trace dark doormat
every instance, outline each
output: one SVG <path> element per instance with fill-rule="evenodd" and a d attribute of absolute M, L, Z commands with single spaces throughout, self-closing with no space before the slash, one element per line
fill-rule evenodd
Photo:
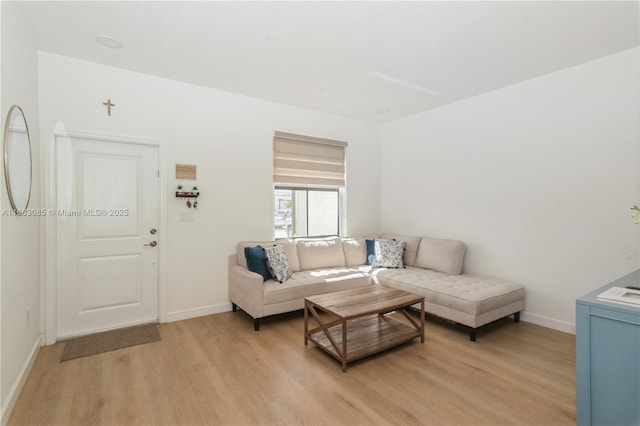
<path fill-rule="evenodd" d="M 130 327 L 108 331 L 80 337 L 67 341 L 62 354 L 60 362 L 82 357 L 115 350 L 156 341 L 161 339 L 156 324 L 149 324 L 147 325 Z"/>

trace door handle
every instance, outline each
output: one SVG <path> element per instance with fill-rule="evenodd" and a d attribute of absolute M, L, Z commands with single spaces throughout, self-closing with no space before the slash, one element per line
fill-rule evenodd
<path fill-rule="evenodd" d="M 151 243 L 144 244 L 144 246 L 148 246 L 153 247 L 157 246 L 158 242 L 154 240 L 154 241 L 149 242 Z"/>

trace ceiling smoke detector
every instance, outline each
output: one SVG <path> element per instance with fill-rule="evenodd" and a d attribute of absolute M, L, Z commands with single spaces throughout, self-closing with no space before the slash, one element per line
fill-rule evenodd
<path fill-rule="evenodd" d="M 106 47 L 114 49 L 118 49 L 123 47 L 123 42 L 117 38 L 112 36 L 104 35 L 99 35 L 96 37 L 96 41 L 100 44 Z"/>

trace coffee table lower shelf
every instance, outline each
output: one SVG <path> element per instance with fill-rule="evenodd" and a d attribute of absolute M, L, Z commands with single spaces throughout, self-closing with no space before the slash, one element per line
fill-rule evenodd
<path fill-rule="evenodd" d="M 346 348 L 346 357 L 341 356 L 322 329 L 317 328 L 308 332 L 308 339 L 335 358 L 343 364 L 375 354 L 399 345 L 421 336 L 421 331 L 409 325 L 382 315 L 376 315 L 347 321 L 347 331 L 343 334 L 343 327 L 342 323 L 328 327 L 329 332 L 339 348 L 343 348 L 343 335 L 346 334 L 347 343 Z M 345 364 L 342 370 L 346 370 Z"/>

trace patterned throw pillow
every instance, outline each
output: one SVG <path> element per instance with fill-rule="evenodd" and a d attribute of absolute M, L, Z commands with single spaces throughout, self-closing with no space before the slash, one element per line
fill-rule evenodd
<path fill-rule="evenodd" d="M 274 279 L 282 283 L 292 276 L 292 274 L 284 248 L 279 243 L 273 246 L 264 248 L 269 269 Z"/>
<path fill-rule="evenodd" d="M 374 242 L 374 252 L 373 267 L 399 268 L 403 268 L 403 258 L 405 242 L 401 240 L 394 240 L 376 239 Z"/>

